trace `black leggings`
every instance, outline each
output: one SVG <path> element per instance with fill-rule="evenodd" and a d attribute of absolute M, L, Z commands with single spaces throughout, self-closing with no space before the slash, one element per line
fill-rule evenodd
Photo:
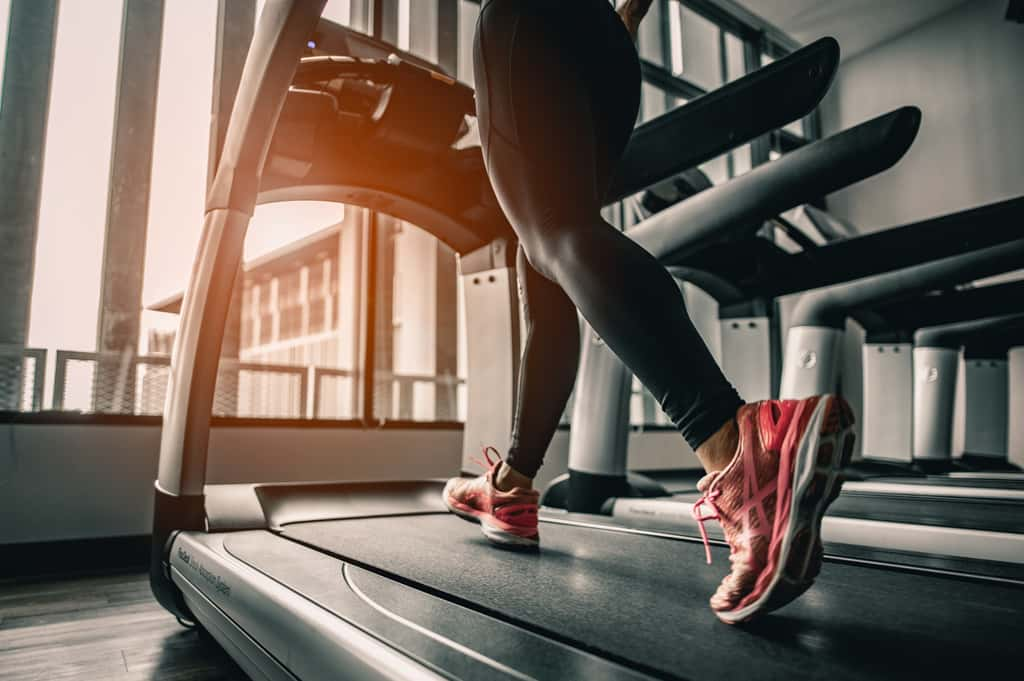
<path fill-rule="evenodd" d="M 648 388 L 694 450 L 731 418 L 743 402 L 721 371 L 690 320 L 675 281 L 655 258 L 599 215 L 611 176 L 631 134 L 639 107 L 641 67 L 629 33 L 607 0 L 484 0 L 477 28 L 474 55 L 478 113 L 485 163 L 499 202 L 520 240 L 517 271 L 527 330 L 519 379 L 516 413 L 507 463 L 521 473 L 532 478 L 538 470 L 575 382 L 580 344 L 577 309 L 612 350 Z"/>

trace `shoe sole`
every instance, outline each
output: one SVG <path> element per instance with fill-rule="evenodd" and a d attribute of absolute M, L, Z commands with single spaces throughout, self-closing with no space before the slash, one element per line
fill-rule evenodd
<path fill-rule="evenodd" d="M 852 410 L 842 397 L 828 395 L 818 401 L 799 444 L 793 472 L 794 489 L 790 509 L 790 523 L 781 545 L 778 561 L 779 568 L 765 591 L 752 603 L 734 610 L 715 613 L 725 623 L 740 623 L 783 606 L 800 596 L 810 587 L 821 568 L 823 553 L 820 537 L 821 521 L 828 507 L 839 496 L 843 480 L 841 471 L 851 460 L 854 439 Z"/>
<path fill-rule="evenodd" d="M 497 527 L 488 522 L 489 515 L 458 502 L 450 498 L 446 489 L 442 495 L 443 502 L 449 511 L 462 519 L 479 525 L 484 536 L 491 542 L 497 546 L 522 550 L 539 549 L 539 539 L 520 536 Z"/>

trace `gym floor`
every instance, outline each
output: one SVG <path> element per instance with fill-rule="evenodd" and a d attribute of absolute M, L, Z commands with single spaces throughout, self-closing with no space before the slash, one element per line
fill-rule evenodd
<path fill-rule="evenodd" d="M 0 655 L 3 659 L 0 681 L 81 679 L 227 681 L 245 681 L 247 677 L 215 643 L 192 630 L 184 629 L 155 602 L 150 591 L 147 573 L 132 572 L 113 575 L 0 581 Z"/>

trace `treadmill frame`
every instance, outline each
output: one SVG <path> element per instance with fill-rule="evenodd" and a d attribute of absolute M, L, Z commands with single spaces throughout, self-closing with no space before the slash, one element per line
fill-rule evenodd
<path fill-rule="evenodd" d="M 245 633 L 256 621 L 237 622 L 231 615 L 230 590 L 218 589 L 216 574 L 209 592 L 211 568 L 194 569 L 198 582 L 184 569 L 187 550 L 224 537 L 216 532 L 263 527 L 251 499 L 235 509 L 240 498 L 206 482 L 210 416 L 227 311 L 249 221 L 258 202 L 306 199 L 343 201 L 416 222 L 462 253 L 462 275 L 481 295 L 470 294 L 467 316 L 483 315 L 488 321 L 471 322 L 493 330 L 470 346 L 470 361 L 478 387 L 486 377 L 483 370 L 497 371 L 487 389 L 489 409 L 472 413 L 466 432 L 466 444 L 501 442 L 509 431 L 517 352 L 518 313 L 512 266 L 512 235 L 486 180 L 479 153 L 452 153 L 468 181 L 463 200 L 427 206 L 423 186 L 416 187 L 420 194 L 402 192 L 351 173 L 341 183 L 317 171 L 325 149 L 312 145 L 297 155 L 287 136 L 276 140 L 277 127 L 305 46 L 316 28 L 326 0 L 267 0 L 258 20 L 230 118 L 217 171 L 209 188 L 200 244 L 184 299 L 173 352 L 161 440 L 159 473 L 155 485 L 151 587 L 159 603 L 183 620 L 199 618 L 251 674 L 293 664 L 291 647 L 272 654 Z M 797 119 L 812 110 L 826 93 L 838 62 L 838 44 L 826 38 L 683 107 L 637 131 L 641 142 L 656 132 L 693 135 L 692 119 L 717 121 L 717 135 L 702 135 L 699 155 L 688 149 L 670 160 L 675 163 L 699 164 L 726 146 L 735 146 L 766 132 L 776 118 Z M 388 673 L 373 665 L 362 668 L 367 678 L 425 678 L 423 668 L 399 654 L 390 655 L 364 634 L 338 629 L 337 635 L 359 650 L 391 660 Z M 267 577 L 250 573 L 235 590 L 236 601 L 248 590 L 295 605 L 292 592 L 283 592 Z M 334 630 L 311 605 L 295 612 L 297 631 Z M 309 116 L 331 115 L 313 91 L 298 91 L 294 101 Z M 782 83 L 792 95 L 755 105 L 734 106 Z M 642 188 L 636 178 L 617 177 L 617 191 L 627 194 Z M 234 575 L 239 566 L 215 560 L 213 552 L 204 557 Z M 217 509 L 231 509 L 225 518 L 217 519 Z M 266 678 L 289 678 L 270 671 Z M 354 665 L 366 656 L 354 652 Z M 641 148 L 631 143 L 626 156 Z M 272 163 L 275 150 L 284 157 Z"/>

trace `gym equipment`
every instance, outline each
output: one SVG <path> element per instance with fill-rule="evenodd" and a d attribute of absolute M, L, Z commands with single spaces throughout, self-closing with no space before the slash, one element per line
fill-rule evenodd
<path fill-rule="evenodd" d="M 840 672 L 846 677 L 960 676 L 978 654 L 999 667 L 1019 666 L 1014 624 L 1023 605 L 1019 576 L 961 578 L 955 603 L 948 601 L 950 570 L 882 569 L 876 560 L 834 561 L 815 587 L 822 598 L 803 598 L 780 617 L 748 629 L 722 627 L 706 609 L 705 599 L 720 575 L 702 568 L 703 552 L 696 541 L 566 516 L 544 517 L 545 549 L 531 557 L 487 548 L 477 530 L 441 509 L 440 482 L 206 485 L 209 416 L 224 320 L 247 222 L 257 199 L 327 197 L 383 209 L 459 246 L 468 267 L 467 324 L 514 319 L 506 242 L 483 177 L 478 152 L 439 148 L 434 158 L 413 138 L 410 168 L 392 167 L 402 178 L 380 178 L 345 165 L 374 161 L 374 146 L 350 157 L 321 153 L 326 142 L 340 139 L 331 126 L 356 123 L 303 91 L 287 95 L 303 46 L 316 26 L 324 1 L 266 0 L 250 49 L 216 178 L 211 188 L 201 245 L 184 303 L 173 359 L 155 500 L 152 582 L 158 601 L 182 619 L 201 623 L 253 679 L 506 679 L 543 678 L 632 679 L 748 675 L 750 667 L 800 680 Z M 871 630 L 903 652 L 897 656 L 866 656 L 849 642 L 851 633 Z M 503 424 L 505 401 L 487 402 L 494 416 L 471 410 L 467 436 Z M 913 594 L 914 625 L 895 627 L 896 594 Z M 487 354 L 479 343 L 470 349 L 470 390 L 488 375 L 476 371 Z M 491 367 L 513 359 L 507 340 L 490 349 Z M 356 114 L 366 95 L 357 83 L 333 96 L 340 103 L 353 94 Z M 384 168 L 404 132 L 380 140 Z M 815 638 L 814 650 L 791 644 L 794 636 Z M 370 136 L 379 122 L 371 115 L 358 124 Z M 504 296 L 506 303 L 494 310 L 479 303 Z M 429 195 L 447 177 L 444 196 Z M 433 88 L 455 87 L 431 76 Z"/>
<path fill-rule="evenodd" d="M 1009 313 L 1018 308 L 1024 298 L 1024 282 L 1019 281 L 982 287 L 931 292 L 923 296 L 907 298 L 855 311 L 851 315 L 866 332 L 862 353 L 863 379 L 863 406 L 860 419 L 863 459 L 847 467 L 847 475 L 857 479 L 885 476 L 924 476 L 925 472 L 913 466 L 913 335 L 920 328 Z"/>
<path fill-rule="evenodd" d="M 1009 348 L 1021 344 L 1024 333 L 1024 314 L 1019 313 L 918 329 L 914 335 L 914 408 L 913 453 L 916 463 L 930 471 L 943 472 L 954 470 L 952 432 L 957 373 L 963 346 L 965 363 L 966 421 L 965 446 L 975 463 L 1005 470 L 1020 470 L 1009 466 L 1005 459 L 1008 436 L 1008 388 L 1006 380 L 1006 361 Z"/>

